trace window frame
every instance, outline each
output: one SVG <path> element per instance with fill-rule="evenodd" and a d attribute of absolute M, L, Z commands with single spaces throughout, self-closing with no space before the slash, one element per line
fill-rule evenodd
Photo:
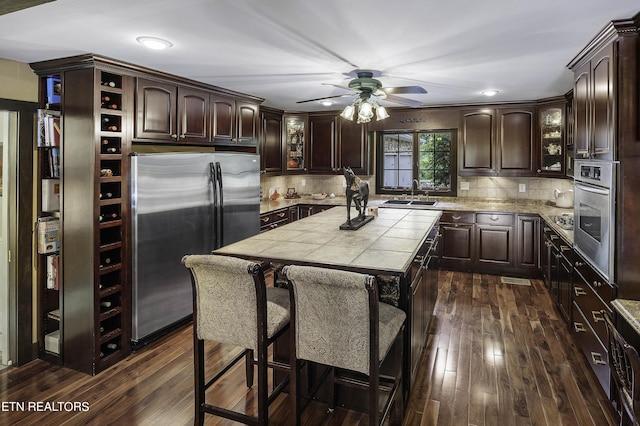
<path fill-rule="evenodd" d="M 457 147 L 458 129 L 454 128 L 447 128 L 445 129 L 396 130 L 381 131 L 375 132 L 376 152 L 375 172 L 376 178 L 376 194 L 399 195 L 407 195 L 411 193 L 411 187 L 383 188 L 384 178 L 384 136 L 392 134 L 397 134 L 412 135 L 413 145 L 412 156 L 413 154 L 412 175 L 412 179 L 419 178 L 418 170 L 419 146 L 419 139 L 418 135 L 424 133 L 436 133 L 451 132 L 450 165 L 449 169 L 451 186 L 451 190 L 427 190 L 430 196 L 440 196 L 457 197 Z M 418 189 L 416 194 L 424 195 L 424 191 Z"/>

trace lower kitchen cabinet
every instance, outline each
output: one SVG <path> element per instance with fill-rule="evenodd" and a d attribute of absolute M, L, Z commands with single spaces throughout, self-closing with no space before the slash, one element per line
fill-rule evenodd
<path fill-rule="evenodd" d="M 517 269 L 530 271 L 533 276 L 539 273 L 540 249 L 540 217 L 536 215 L 522 215 L 518 214 L 516 217 L 516 236 L 515 234 L 517 252 L 515 260 Z"/>
<path fill-rule="evenodd" d="M 334 205 L 298 204 L 300 205 L 291 206 L 264 213 L 260 215 L 260 232 L 264 232 L 286 224 L 324 211 L 336 206 Z"/>
<path fill-rule="evenodd" d="M 476 249 L 477 257 L 476 261 L 478 266 L 497 267 L 512 267 L 514 263 L 514 250 L 513 246 L 514 238 L 514 214 L 476 213 Z"/>
<path fill-rule="evenodd" d="M 579 254 L 575 253 L 575 258 L 572 288 L 573 309 L 572 314 L 573 331 L 578 345 L 581 349 L 607 395 L 610 396 L 610 371 L 607 348 L 607 331 L 601 311 L 605 310 L 611 314 L 613 310 L 610 303 L 615 297 L 615 288 L 607 283 Z"/>
<path fill-rule="evenodd" d="M 440 223 L 440 232 L 442 241 L 440 247 L 439 266 L 444 269 L 450 268 L 471 270 L 473 266 L 474 229 L 475 215 L 473 212 L 454 212 L 443 212 Z"/>

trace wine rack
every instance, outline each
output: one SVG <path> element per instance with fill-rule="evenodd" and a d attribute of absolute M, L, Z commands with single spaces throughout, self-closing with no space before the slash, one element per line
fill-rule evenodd
<path fill-rule="evenodd" d="M 97 262 L 97 280 L 95 281 L 96 337 L 95 347 L 97 352 L 96 370 L 100 371 L 130 352 L 130 345 L 128 335 L 127 296 L 123 294 L 124 288 L 122 284 L 127 280 L 126 258 L 127 260 L 126 225 L 123 215 L 126 205 L 126 165 L 128 149 L 125 143 L 126 133 L 127 117 L 124 113 L 123 76 L 101 70 L 97 72 L 99 77 L 99 91 L 100 111 L 100 131 L 98 137 L 97 156 L 99 160 L 99 170 L 97 174 L 96 194 L 98 238 L 96 242 Z"/>

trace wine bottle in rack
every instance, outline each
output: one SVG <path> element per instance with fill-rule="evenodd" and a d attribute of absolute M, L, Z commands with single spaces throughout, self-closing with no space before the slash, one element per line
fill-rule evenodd
<path fill-rule="evenodd" d="M 102 85 L 110 87 L 116 87 L 116 83 L 112 81 L 104 81 L 103 80 Z"/>
<path fill-rule="evenodd" d="M 107 342 L 106 347 L 109 349 L 113 350 L 117 349 L 117 344 L 115 343 L 108 343 Z"/>
<path fill-rule="evenodd" d="M 110 308 L 112 306 L 112 302 L 108 301 L 101 301 L 100 304 L 100 306 L 106 308 Z"/>
<path fill-rule="evenodd" d="M 119 109 L 118 104 L 114 101 L 112 100 L 110 96 L 106 95 L 103 95 L 101 99 L 101 108 L 109 109 L 113 109 L 115 110 Z"/>
<path fill-rule="evenodd" d="M 103 139 L 102 142 L 103 148 L 103 152 L 110 153 L 117 153 L 118 150 L 116 146 L 111 146 L 110 147 L 111 143 L 108 139 Z"/>
<path fill-rule="evenodd" d="M 103 127 L 105 130 L 112 131 L 118 131 L 118 127 L 116 123 L 112 122 L 110 118 L 108 117 L 103 117 L 102 122 L 103 120 Z"/>

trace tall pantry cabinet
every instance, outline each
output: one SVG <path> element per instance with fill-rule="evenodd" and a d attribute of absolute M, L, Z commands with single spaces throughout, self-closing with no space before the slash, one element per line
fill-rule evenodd
<path fill-rule="evenodd" d="M 125 357 L 131 352 L 130 339 L 130 275 L 128 270 L 129 244 L 127 173 L 129 148 L 133 129 L 131 121 L 133 106 L 133 77 L 119 73 L 118 68 L 106 63 L 91 61 L 70 64 L 63 62 L 50 61 L 31 65 L 41 79 L 41 106 L 48 107 L 47 81 L 54 75 L 60 82 L 59 104 L 60 114 L 60 217 L 59 308 L 57 312 L 59 324 L 59 360 L 64 366 L 90 374 L 96 374 Z M 44 318 L 50 317 L 48 301 L 40 304 L 40 328 L 46 327 Z M 40 286 L 44 289 L 46 285 L 44 274 L 39 273 Z M 44 330 L 39 336 L 39 346 L 43 348 Z"/>

